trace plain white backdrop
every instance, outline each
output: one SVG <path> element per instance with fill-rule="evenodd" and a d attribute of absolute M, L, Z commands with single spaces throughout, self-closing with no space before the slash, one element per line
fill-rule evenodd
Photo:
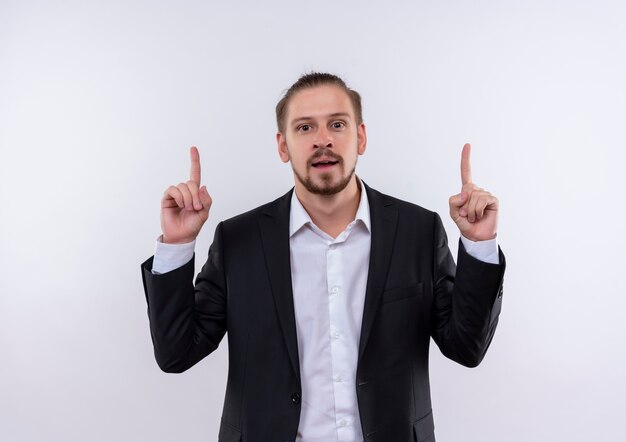
<path fill-rule="evenodd" d="M 469 370 L 446 359 L 431 345 L 431 381 L 438 442 L 624 441 L 623 416 L 626 409 L 626 321 L 624 170 L 626 159 L 626 3 L 619 1 L 442 1 L 438 2 L 310 1 L 219 2 L 201 1 L 0 1 L 0 438 L 4 441 L 216 441 L 227 372 L 227 344 L 184 374 L 162 374 L 154 361 L 139 265 L 152 254 L 159 227 L 159 201 L 166 187 L 188 179 L 190 145 L 200 148 L 204 180 L 215 203 L 196 245 L 196 273 L 204 262 L 217 222 L 278 197 L 293 185 L 290 167 L 281 163 L 276 152 L 274 107 L 284 90 L 306 71 L 323 70 L 339 74 L 362 95 L 369 140 L 356 172 L 371 186 L 440 213 L 455 257 L 459 233 L 448 214 L 448 197 L 460 191 L 460 154 L 464 142 L 472 142 L 473 180 L 500 198 L 499 242 L 507 258 L 503 310 L 492 346 L 480 367 Z"/>

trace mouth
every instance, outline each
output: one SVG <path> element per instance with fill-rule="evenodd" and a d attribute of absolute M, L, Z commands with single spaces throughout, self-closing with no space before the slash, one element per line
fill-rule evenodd
<path fill-rule="evenodd" d="M 312 163 L 312 167 L 316 168 L 317 169 L 328 169 L 332 167 L 337 164 L 338 164 L 338 161 L 318 161 L 320 162 L 316 162 Z"/>

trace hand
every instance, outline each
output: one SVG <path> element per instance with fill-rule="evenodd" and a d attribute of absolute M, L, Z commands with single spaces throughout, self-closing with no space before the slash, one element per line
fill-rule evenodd
<path fill-rule="evenodd" d="M 498 199 L 490 193 L 472 183 L 470 160 L 470 144 L 465 144 L 462 151 L 461 168 L 462 189 L 460 194 L 451 196 L 449 200 L 450 210 L 450 216 L 454 220 L 463 236 L 473 241 L 479 241 L 492 239 L 496 237 L 497 229 L 497 221 L 499 205 Z"/>
<path fill-rule="evenodd" d="M 190 242 L 195 240 L 208 216 L 212 201 L 205 186 L 200 187 L 201 169 L 198 149 L 193 145 L 190 149 L 191 163 L 190 180 L 185 183 L 181 183 L 176 186 L 170 186 L 165 192 L 161 201 L 161 225 L 163 236 L 163 242 L 173 244 Z"/>

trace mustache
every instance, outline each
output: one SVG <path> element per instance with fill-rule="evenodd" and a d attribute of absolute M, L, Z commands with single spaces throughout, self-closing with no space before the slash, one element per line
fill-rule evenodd
<path fill-rule="evenodd" d="M 336 161 L 340 164 L 344 163 L 343 162 L 343 158 L 339 155 L 329 149 L 323 150 L 318 150 L 315 154 L 311 156 L 307 162 L 307 166 L 312 167 L 313 163 L 315 163 L 318 159 L 323 157 L 330 158 Z"/>

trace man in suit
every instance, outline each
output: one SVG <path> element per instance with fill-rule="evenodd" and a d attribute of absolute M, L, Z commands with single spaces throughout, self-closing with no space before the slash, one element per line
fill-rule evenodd
<path fill-rule="evenodd" d="M 462 192 L 449 198 L 450 214 L 461 232 L 457 267 L 451 255 L 439 214 L 370 189 L 355 173 L 357 157 L 366 151 L 366 129 L 362 120 L 360 96 L 335 75 L 314 72 L 300 78 L 277 105 L 277 143 L 280 160 L 291 163 L 296 187 L 276 200 L 218 224 L 207 260 L 194 282 L 194 241 L 207 218 L 212 201 L 205 187 L 201 185 L 199 152 L 191 147 L 191 180 L 168 188 L 162 198 L 161 234 L 155 255 L 141 265 L 156 360 L 162 370 L 179 374 L 215 350 L 228 331 L 229 371 L 219 441 L 281 441 L 328 442 L 332 441 L 427 442 L 435 441 L 428 372 L 428 354 L 431 335 L 445 356 L 470 368 L 480 364 L 492 339 L 500 313 L 505 259 L 496 242 L 498 199 L 471 181 L 469 144 L 464 146 L 461 159 Z"/>

